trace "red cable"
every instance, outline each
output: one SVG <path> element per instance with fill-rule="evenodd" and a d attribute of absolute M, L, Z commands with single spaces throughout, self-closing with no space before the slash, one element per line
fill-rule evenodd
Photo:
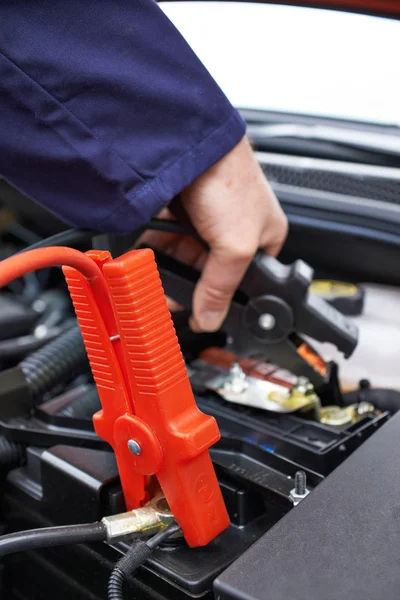
<path fill-rule="evenodd" d="M 70 266 L 82 273 L 89 282 L 92 289 L 98 293 L 108 295 L 108 290 L 103 277 L 101 271 L 94 261 L 86 255 L 77 250 L 67 247 L 56 246 L 31 250 L 8 258 L 0 262 L 0 288 L 19 278 L 27 273 L 37 270 L 54 266 Z"/>

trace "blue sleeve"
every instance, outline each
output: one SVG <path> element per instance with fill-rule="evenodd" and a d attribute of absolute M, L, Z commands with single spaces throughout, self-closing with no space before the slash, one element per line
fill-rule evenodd
<path fill-rule="evenodd" d="M 182 37 L 153 0 L 1 0 L 0 10 L 0 174 L 15 186 L 70 224 L 115 232 L 125 233 L 145 223 L 167 202 L 234 147 L 246 133 L 243 121 Z"/>

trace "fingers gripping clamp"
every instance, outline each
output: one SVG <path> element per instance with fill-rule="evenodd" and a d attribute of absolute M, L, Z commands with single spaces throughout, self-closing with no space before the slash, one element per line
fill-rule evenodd
<path fill-rule="evenodd" d="M 110 297 L 98 296 L 96 287 L 75 269 L 63 267 L 103 409 L 93 417 L 96 433 L 111 445 L 115 453 L 126 503 L 128 509 L 138 508 L 146 499 L 146 476 L 155 474 L 189 545 L 198 546 L 206 544 L 227 527 L 229 520 L 209 454 L 207 449 L 221 437 L 215 420 L 199 411 L 196 405 L 169 312 L 152 250 L 137 250 L 113 260 L 108 252 L 91 251 L 87 254 L 99 267 L 106 282 Z M 136 442 L 137 453 L 133 454 L 128 447 L 129 440 Z"/>

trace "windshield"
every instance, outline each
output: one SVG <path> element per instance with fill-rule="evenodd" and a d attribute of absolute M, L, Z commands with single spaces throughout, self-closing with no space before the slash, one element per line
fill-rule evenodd
<path fill-rule="evenodd" d="M 236 107 L 346 119 L 400 126 L 400 22 L 376 17 L 310 8 L 233 2 L 181 2 L 161 3 L 161 7 L 181 32 Z"/>

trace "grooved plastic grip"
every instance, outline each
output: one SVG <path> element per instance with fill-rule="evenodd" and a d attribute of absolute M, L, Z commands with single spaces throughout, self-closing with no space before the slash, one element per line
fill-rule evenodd
<path fill-rule="evenodd" d="M 197 408 L 164 294 L 152 250 L 131 251 L 120 258 L 104 264 L 103 273 L 109 289 L 117 326 L 120 333 L 122 350 L 127 368 L 127 376 L 135 407 L 135 415 L 147 423 L 155 433 L 163 451 L 163 462 L 157 476 L 164 493 L 189 545 L 197 546 L 206 544 L 227 527 L 229 520 L 208 450 L 221 437 L 214 419 L 201 413 Z"/>
<path fill-rule="evenodd" d="M 92 251 L 87 254 L 98 266 L 106 284 L 100 287 L 95 280 L 88 280 L 73 268 L 65 267 L 64 271 L 101 401 L 102 410 L 94 416 L 95 431 L 113 447 L 116 457 L 127 509 L 137 508 L 146 499 L 145 476 L 156 474 L 171 509 L 189 545 L 200 546 L 208 543 L 229 525 L 229 519 L 208 450 L 221 437 L 214 418 L 204 415 L 197 408 L 164 294 L 152 250 L 136 250 L 114 261 L 108 252 Z M 129 440 L 134 440 L 139 451 L 135 455 L 129 451 Z"/>
<path fill-rule="evenodd" d="M 78 271 L 70 267 L 64 267 L 63 270 L 81 331 L 93 375 L 100 398 L 102 409 L 94 415 L 93 420 L 96 432 L 99 436 L 110 444 L 115 453 L 125 497 L 127 508 L 137 508 L 145 499 L 144 476 L 134 472 L 134 457 L 127 451 L 122 454 L 117 452 L 114 430 L 114 424 L 121 415 L 132 412 L 132 407 L 116 353 L 110 338 L 118 335 L 109 297 L 96 297 L 85 277 Z M 108 252 L 94 255 L 100 264 L 105 261 L 112 259 Z M 108 322 L 109 330 L 105 327 Z M 108 316 L 104 321 L 104 314 Z"/>

